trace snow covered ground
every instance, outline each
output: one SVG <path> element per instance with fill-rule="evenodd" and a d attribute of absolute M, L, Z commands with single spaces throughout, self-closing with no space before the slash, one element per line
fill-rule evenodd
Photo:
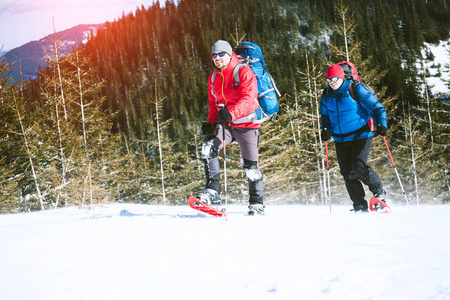
<path fill-rule="evenodd" d="M 350 206 L 333 206 L 331 215 L 327 206 L 266 206 L 267 216 L 257 217 L 244 216 L 245 206 L 228 206 L 228 219 L 205 216 L 186 206 L 155 206 L 132 204 L 113 204 L 91 209 L 65 208 L 32 213 L 0 216 L 0 299 L 347 299 L 450 299 L 450 205 L 441 205 L 408 206 L 393 206 L 390 214 L 356 214 L 349 212 Z"/>

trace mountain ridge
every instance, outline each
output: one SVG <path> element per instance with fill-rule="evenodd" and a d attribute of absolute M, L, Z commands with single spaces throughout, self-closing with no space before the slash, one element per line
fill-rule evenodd
<path fill-rule="evenodd" d="M 44 59 L 46 55 L 46 51 L 52 46 L 52 39 L 56 38 L 61 48 L 59 51 L 62 53 L 67 53 L 77 46 L 76 45 L 81 43 L 85 44 L 90 37 L 91 33 L 95 36 L 98 29 L 103 27 L 105 23 L 98 24 L 80 24 L 65 30 L 50 34 L 38 40 L 32 41 L 6 52 L 0 57 L 4 57 L 12 65 L 11 72 L 11 76 L 15 81 L 19 82 L 22 78 L 23 80 L 36 79 L 37 77 L 39 67 L 44 68 L 46 67 L 46 63 Z M 20 64 L 22 66 L 22 77 L 20 73 Z"/>

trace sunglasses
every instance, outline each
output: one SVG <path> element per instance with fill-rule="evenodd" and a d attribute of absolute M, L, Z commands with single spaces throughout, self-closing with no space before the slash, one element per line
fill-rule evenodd
<path fill-rule="evenodd" d="M 226 54 L 228 53 L 224 51 L 217 53 L 213 53 L 212 56 L 214 58 L 218 57 L 216 56 L 222 57 Z"/>
<path fill-rule="evenodd" d="M 334 82 L 338 81 L 341 77 L 342 76 L 336 76 L 338 77 L 327 78 L 327 82 L 330 83 L 330 82 Z"/>

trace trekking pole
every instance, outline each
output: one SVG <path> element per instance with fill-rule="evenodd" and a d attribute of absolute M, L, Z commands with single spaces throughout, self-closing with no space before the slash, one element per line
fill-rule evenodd
<path fill-rule="evenodd" d="M 326 151 L 326 156 L 327 168 L 327 172 L 328 190 L 328 197 L 329 203 L 330 215 L 331 213 L 331 196 L 330 181 L 329 164 L 328 146 L 328 141 L 325 141 Z"/>
<path fill-rule="evenodd" d="M 409 209 L 411 213 L 411 209 L 410 204 L 407 197 L 403 186 L 398 172 L 396 167 L 391 153 L 387 142 L 385 136 L 383 136 L 383 139 L 387 150 L 393 167 L 395 171 L 397 177 L 401 188 L 402 190 L 403 196 L 404 196 L 409 208 Z"/>
<path fill-rule="evenodd" d="M 223 150 L 224 168 L 224 179 L 225 187 L 224 191 L 225 203 L 225 209 L 227 209 L 227 176 L 226 159 L 226 155 L 225 136 L 225 120 L 222 124 L 222 128 L 223 134 L 222 133 L 223 143 Z M 217 104 L 223 109 L 226 106 L 222 103 Z"/>

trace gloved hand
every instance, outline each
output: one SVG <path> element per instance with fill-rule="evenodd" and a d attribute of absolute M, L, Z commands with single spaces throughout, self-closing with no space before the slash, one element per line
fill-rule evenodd
<path fill-rule="evenodd" d="M 219 109 L 219 120 L 221 120 L 223 122 L 228 121 L 228 122 L 232 120 L 232 117 L 227 107 L 225 106 L 224 105 L 220 111 Z"/>
<path fill-rule="evenodd" d="M 211 124 L 206 121 L 203 121 L 202 126 L 202 133 L 204 136 L 208 136 L 211 132 L 215 126 L 215 124 Z"/>
<path fill-rule="evenodd" d="M 387 128 L 386 127 L 382 125 L 378 125 L 377 128 L 376 132 L 377 134 L 382 136 L 386 136 L 387 130 Z"/>
<path fill-rule="evenodd" d="M 328 141 L 330 139 L 331 135 L 329 130 L 328 129 L 324 129 L 323 131 L 322 129 L 321 136 L 322 141 Z"/>

